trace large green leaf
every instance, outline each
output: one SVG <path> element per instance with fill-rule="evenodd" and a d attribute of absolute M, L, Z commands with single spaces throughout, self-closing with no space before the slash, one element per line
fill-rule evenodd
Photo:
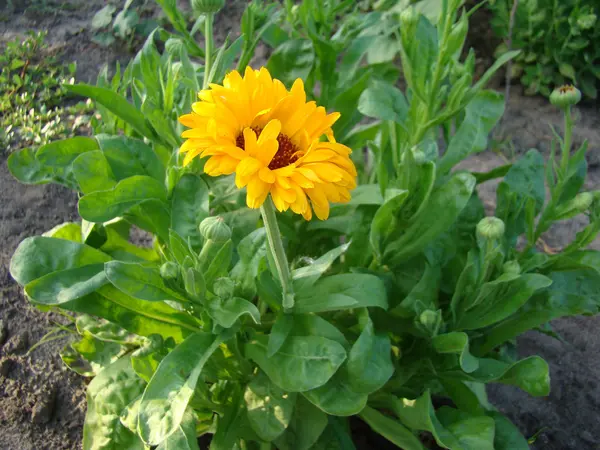
<path fill-rule="evenodd" d="M 384 260 L 396 264 L 406 261 L 420 252 L 435 238 L 450 228 L 467 204 L 471 196 L 476 183 L 474 177 L 467 173 L 456 173 L 445 183 L 433 191 L 424 210 L 405 232 L 385 249 Z"/>
<path fill-rule="evenodd" d="M 74 85 L 66 85 L 67 89 L 76 94 L 90 98 L 101 105 L 133 127 L 140 134 L 150 139 L 156 139 L 154 131 L 147 122 L 142 113 L 132 105 L 122 96 L 110 89 L 102 87 L 85 84 L 78 84 Z"/>
<path fill-rule="evenodd" d="M 230 276 L 236 283 L 236 293 L 241 296 L 247 298 L 253 298 L 257 292 L 256 279 L 258 275 L 260 262 L 265 258 L 267 253 L 266 238 L 266 232 L 264 228 L 259 228 L 241 240 L 237 248 L 239 260 L 232 270 Z"/>
<path fill-rule="evenodd" d="M 171 199 L 171 228 L 181 236 L 186 242 L 189 241 L 194 249 L 198 250 L 202 243 L 202 237 L 199 232 L 199 223 L 209 215 L 209 194 L 208 187 L 204 181 L 199 177 L 192 174 L 185 174 L 178 182 L 173 191 Z"/>
<path fill-rule="evenodd" d="M 245 392 L 244 397 L 246 404 L 248 418 L 252 427 L 259 437 L 265 441 L 269 442 L 274 440 L 283 433 L 290 423 L 296 400 L 296 393 L 287 393 L 276 386 L 271 381 L 263 372 L 259 372 L 248 385 Z"/>
<path fill-rule="evenodd" d="M 349 246 L 349 242 L 348 244 L 344 244 L 329 251 L 306 266 L 296 269 L 292 273 L 293 283 L 295 291 L 299 292 L 312 286 L 331 266 L 335 260 L 345 253 Z"/>
<path fill-rule="evenodd" d="M 468 373 L 475 371 L 479 366 L 478 360 L 469 352 L 469 339 L 467 333 L 457 332 L 449 332 L 451 333 L 437 335 L 432 340 L 433 347 L 436 352 L 442 354 L 459 354 L 459 362 L 462 370 Z"/>
<path fill-rule="evenodd" d="M 136 263 L 129 263 L 118 261 L 113 261 L 106 264 L 104 271 L 109 281 L 117 288 L 129 296 L 139 299 L 153 302 L 157 301 L 172 300 L 184 302 L 189 301 L 183 295 L 166 286 L 162 278 L 158 269 L 144 266 Z"/>
<path fill-rule="evenodd" d="M 115 186 L 117 182 L 112 172 L 112 170 L 103 152 L 99 150 L 95 150 L 83 154 L 76 158 L 73 164 L 73 173 L 79 185 L 80 191 L 86 194 L 97 191 L 109 190 Z"/>
<path fill-rule="evenodd" d="M 403 123 L 406 119 L 408 111 L 408 104 L 402 92 L 394 86 L 382 81 L 376 80 L 361 94 L 357 109 L 365 116 L 386 121 L 393 121 L 397 123 Z"/>
<path fill-rule="evenodd" d="M 379 307 L 387 310 L 387 297 L 384 285 L 380 278 L 369 274 L 342 274 L 327 277 L 320 280 L 311 287 L 297 293 L 294 309 L 295 313 L 325 312 L 341 309 L 365 307 Z"/>
<path fill-rule="evenodd" d="M 376 410 L 367 406 L 360 412 L 359 416 L 377 433 L 381 435 L 399 447 L 405 450 L 424 450 L 425 448 L 414 434 L 400 423 L 382 414 Z"/>
<path fill-rule="evenodd" d="M 291 421 L 285 432 L 275 440 L 276 447 L 281 450 L 308 450 L 315 444 L 327 426 L 328 421 L 326 414 L 312 404 L 302 396 L 298 396 Z"/>
<path fill-rule="evenodd" d="M 327 383 L 320 387 L 303 392 L 302 395 L 326 413 L 331 415 L 342 416 L 351 416 L 359 413 L 367 405 L 368 394 L 356 392 L 352 387 L 351 382 L 351 375 L 343 368 L 336 372 L 333 376 Z"/>
<path fill-rule="evenodd" d="M 63 239 L 39 236 L 27 238 L 20 243 L 12 257 L 10 265 L 10 272 L 13 278 L 22 286 L 49 274 L 90 265 L 102 264 L 111 260 L 110 256 L 87 245 Z"/>
<path fill-rule="evenodd" d="M 375 332 L 372 321 L 369 319 L 362 332 L 350 350 L 347 363 L 348 377 L 349 384 L 354 392 L 359 393 L 369 394 L 381 388 L 390 379 L 394 372 L 394 366 L 391 357 L 391 343 L 389 337 L 385 334 L 379 334 Z"/>
<path fill-rule="evenodd" d="M 459 444 L 458 448 L 462 448 L 466 450 L 494 450 L 494 440 L 495 422 L 491 417 L 483 416 L 473 416 L 461 411 L 445 406 L 437 410 L 437 417 L 446 429 L 455 436 Z"/>
<path fill-rule="evenodd" d="M 131 138 L 126 136 L 119 136 L 100 134 L 95 137 L 117 181 L 137 175 L 145 175 L 153 178 L 158 182 L 163 183 L 165 178 L 165 168 L 159 157 L 151 147 L 140 140 Z"/>
<path fill-rule="evenodd" d="M 73 178 L 72 163 L 78 156 L 98 149 L 98 143 L 93 139 L 85 137 L 74 137 L 58 141 L 40 147 L 37 151 L 26 149 L 11 154 L 8 158 L 7 163 L 11 174 L 21 182 L 29 184 L 44 184 L 50 182 L 57 182 L 73 189 L 77 189 L 77 181 Z"/>
<path fill-rule="evenodd" d="M 222 342 L 222 338 L 206 333 L 197 333 L 191 335 L 166 356 L 161 362 L 145 390 L 140 404 L 138 418 L 138 432 L 142 439 L 149 445 L 159 445 L 179 428 L 185 412 L 193 394 L 198 379 L 207 360 Z"/>
<path fill-rule="evenodd" d="M 504 100 L 501 94 L 491 91 L 483 91 L 474 97 L 469 103 L 465 109 L 465 117 L 455 133 L 452 137 L 444 154 L 438 163 L 437 167 L 439 173 L 445 173 L 451 170 L 456 164 L 470 155 L 470 154 L 482 151 L 486 149 L 488 136 L 491 131 L 504 112 Z"/>
<path fill-rule="evenodd" d="M 162 202 L 166 202 L 166 191 L 163 185 L 154 179 L 147 176 L 134 176 L 121 181 L 111 190 L 93 192 L 82 197 L 79 201 L 79 213 L 83 218 L 92 222 L 105 222 L 115 218 L 121 216 L 129 210 L 142 202 L 149 200 L 157 200 Z"/>
<path fill-rule="evenodd" d="M 143 450 L 144 446 L 139 437 L 121 424 L 120 417 L 122 411 L 143 392 L 144 382 L 136 375 L 131 366 L 131 361 L 129 357 L 123 357 L 102 371 L 92 380 L 87 389 L 87 409 L 83 432 L 83 450 Z"/>
<path fill-rule="evenodd" d="M 379 208 L 375 214 L 372 221 L 369 239 L 372 247 L 376 254 L 380 258 L 383 252 L 385 239 L 394 232 L 397 225 L 396 216 L 408 197 L 409 192 L 406 190 L 393 190 L 387 195 L 384 203 Z"/>
<path fill-rule="evenodd" d="M 240 317 L 244 315 L 249 315 L 255 323 L 260 323 L 260 312 L 254 304 L 244 299 L 238 297 L 234 297 L 229 299 L 223 299 L 215 297 L 206 302 L 207 313 L 211 316 L 216 323 L 224 328 L 231 328 Z"/>
<path fill-rule="evenodd" d="M 270 357 L 267 356 L 268 337 L 264 336 L 258 336 L 246 345 L 246 355 L 256 362 L 275 384 L 285 391 L 294 392 L 302 392 L 319 387 L 326 383 L 334 374 L 346 358 L 346 352 L 340 344 L 332 340 L 316 336 L 290 336 L 277 353 Z"/>

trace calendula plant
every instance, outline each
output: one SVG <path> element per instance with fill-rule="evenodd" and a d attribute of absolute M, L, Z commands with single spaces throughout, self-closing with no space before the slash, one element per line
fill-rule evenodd
<path fill-rule="evenodd" d="M 198 436 L 210 435 L 211 450 L 353 448 L 351 416 L 356 416 L 399 448 L 423 450 L 423 432 L 431 435 L 439 447 L 454 449 L 527 449 L 527 441 L 513 424 L 487 401 L 485 385 L 493 382 L 515 385 L 536 396 L 549 394 L 548 364 L 535 355 L 518 361 L 511 347 L 519 334 L 561 316 L 597 313 L 600 303 L 600 257 L 585 248 L 600 230 L 599 194 L 581 191 L 586 174 L 585 145 L 571 155 L 572 107 L 578 100 L 578 91 L 569 85 L 556 91 L 551 100 L 565 111 L 565 128 L 548 163 L 533 149 L 518 161 L 483 174 L 454 170 L 458 161 L 486 148 L 487 135 L 502 113 L 502 96 L 483 87 L 502 61 L 473 84 L 474 54 L 461 58 L 469 17 L 458 0 L 444 1 L 438 18 L 431 21 L 412 7 L 378 12 L 394 30 L 363 36 L 363 43 L 386 39 L 401 58 L 406 90 L 395 87 L 399 70 L 391 62 L 370 65 L 366 49 L 353 59 L 365 85 L 349 94 L 339 90 L 338 78 L 319 78 L 341 109 L 332 111 L 301 77 L 287 84 L 270 68 L 231 70 L 236 56 L 250 54 L 257 36 L 243 34 L 239 42 L 212 50 L 212 16 L 223 2 L 195 2 L 196 9 L 205 14 L 205 64 L 192 63 L 184 41 L 158 29 L 123 74 L 99 77 L 100 86 L 73 85 L 71 91 L 92 97 L 101 107 L 94 138 L 78 137 L 15 153 L 7 161 L 17 179 L 29 183 L 59 182 L 79 192 L 80 223 L 61 224 L 41 236 L 24 239 L 12 258 L 10 270 L 30 301 L 43 310 L 62 310 L 73 322 L 61 329 L 78 336 L 60 355 L 70 368 L 90 378 L 83 444 L 84 449 L 198 449 Z M 586 213 L 590 223 L 563 252 L 549 255 L 538 250 L 537 241 L 553 223 Z M 495 216 L 486 218 L 476 185 L 500 177 Z M 153 234 L 151 248 L 129 242 L 132 225 Z M 269 23 L 255 23 L 259 10 L 246 11 L 246 30 L 269 33 Z M 350 37 L 340 49 L 345 55 L 357 42 Z M 155 47 L 156 39 L 167 41 L 162 56 Z"/>
<path fill-rule="evenodd" d="M 558 2 L 546 0 L 521 0 L 517 2 L 514 18 L 514 29 L 510 37 L 509 24 L 514 0 L 493 0 L 488 3 L 493 14 L 492 23 L 494 31 L 498 36 L 512 41 L 512 48 L 521 49 L 522 53 L 516 58 L 516 62 L 513 66 L 513 76 L 518 77 L 528 93 L 533 94 L 540 93 L 548 97 L 554 87 L 566 83 L 576 83 L 582 90 L 584 95 L 592 99 L 596 99 L 600 76 L 600 9 L 597 2 L 590 0 L 570 0 Z M 506 44 L 501 44 L 496 53 L 500 55 L 507 51 Z"/>

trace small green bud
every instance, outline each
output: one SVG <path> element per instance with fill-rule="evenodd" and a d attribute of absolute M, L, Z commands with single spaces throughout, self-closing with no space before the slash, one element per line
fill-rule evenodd
<path fill-rule="evenodd" d="M 500 219 L 492 216 L 490 217 L 485 217 L 477 224 L 476 231 L 478 239 L 500 239 L 504 235 L 505 229 L 505 223 Z"/>
<path fill-rule="evenodd" d="M 575 87 L 571 85 L 563 85 L 552 92 L 550 96 L 550 103 L 562 109 L 575 105 L 581 100 L 581 92 Z"/>
<path fill-rule="evenodd" d="M 517 260 L 511 260 L 513 261 L 508 261 L 504 263 L 502 269 L 503 273 L 513 274 L 517 274 L 517 275 L 521 273 L 521 268 Z"/>
<path fill-rule="evenodd" d="M 556 210 L 554 220 L 565 220 L 573 217 L 584 212 L 590 208 L 594 200 L 594 193 L 588 192 L 584 192 L 579 194 L 574 198 L 564 204 L 559 206 Z"/>
<path fill-rule="evenodd" d="M 225 3 L 225 0 L 192 0 L 192 6 L 193 10 L 197 13 L 202 14 L 216 13 L 222 9 Z"/>
<path fill-rule="evenodd" d="M 441 310 L 434 311 L 430 310 L 425 310 L 420 314 L 419 319 L 420 324 L 424 327 L 431 336 L 436 336 L 442 323 Z"/>
<path fill-rule="evenodd" d="M 217 243 L 225 242 L 231 238 L 231 230 L 222 217 L 217 216 L 215 217 L 209 217 L 203 220 L 200 224 L 199 228 L 200 232 L 205 239 L 213 241 Z"/>
<path fill-rule="evenodd" d="M 213 292 L 219 297 L 223 299 L 228 299 L 232 297 L 234 293 L 235 285 L 234 281 L 227 277 L 222 277 L 215 280 L 213 287 Z"/>
<path fill-rule="evenodd" d="M 179 56 L 180 53 L 182 48 L 183 48 L 184 44 L 182 40 L 178 38 L 169 38 L 165 43 L 165 48 L 170 55 L 175 56 Z"/>
<path fill-rule="evenodd" d="M 176 279 L 179 275 L 179 267 L 175 262 L 168 261 L 163 264 L 160 268 L 160 274 L 163 279 L 168 280 L 172 280 Z"/>

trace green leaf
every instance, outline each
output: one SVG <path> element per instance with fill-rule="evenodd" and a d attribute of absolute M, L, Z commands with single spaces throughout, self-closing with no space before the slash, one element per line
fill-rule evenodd
<path fill-rule="evenodd" d="M 488 411 L 488 416 L 492 417 L 495 423 L 494 450 L 529 450 L 529 446 L 527 441 L 520 432 L 518 428 L 507 418 L 501 413 L 493 411 Z"/>
<path fill-rule="evenodd" d="M 258 373 L 247 386 L 244 396 L 246 404 L 248 418 L 253 429 L 262 440 L 269 442 L 274 440 L 281 435 L 290 424 L 296 400 L 296 393 L 288 393 L 275 386 L 271 381 L 263 372 L 259 371 Z"/>
<path fill-rule="evenodd" d="M 437 417 L 447 430 L 455 436 L 459 443 L 459 447 L 468 450 L 494 450 L 494 437 L 495 425 L 494 421 L 491 417 L 483 416 L 472 416 L 467 413 L 445 406 L 437 410 Z"/>
<path fill-rule="evenodd" d="M 350 351 L 348 357 L 347 365 L 348 375 L 348 381 L 353 392 L 360 393 L 369 394 L 383 387 L 392 376 L 394 372 L 394 366 L 391 357 L 391 343 L 389 337 L 384 334 L 377 334 L 374 329 L 373 322 L 369 319 L 362 332 Z"/>
<path fill-rule="evenodd" d="M 194 391 L 198 379 L 207 360 L 221 343 L 223 339 L 207 333 L 197 333 L 191 335 L 164 358 L 144 391 L 139 409 L 138 422 L 138 433 L 147 445 L 159 445 L 179 428 Z"/>
<path fill-rule="evenodd" d="M 279 351 L 279 350 L 286 340 L 294 326 L 294 315 L 281 312 L 279 312 L 269 335 L 267 354 L 269 358 Z"/>
<path fill-rule="evenodd" d="M 81 225 L 77 223 L 69 222 L 65 222 L 65 223 L 58 225 L 45 233 L 41 236 L 59 239 L 63 239 L 79 243 L 83 242 L 82 241 L 82 234 Z"/>
<path fill-rule="evenodd" d="M 107 26 L 111 23 L 113 14 L 116 10 L 116 6 L 108 4 L 101 9 L 93 16 L 91 24 L 91 29 L 97 30 L 103 28 Z"/>
<path fill-rule="evenodd" d="M 564 77 L 568 78 L 573 81 L 577 80 L 576 79 L 576 76 L 574 67 L 570 64 L 566 63 L 561 63 L 559 66 L 559 71 Z"/>
<path fill-rule="evenodd" d="M 147 176 L 134 176 L 121 181 L 111 190 L 93 192 L 82 197 L 79 201 L 78 207 L 80 215 L 85 219 L 91 222 L 105 222 L 120 216 L 135 206 L 147 200 L 158 200 L 162 202 L 166 202 L 166 191 L 163 185 L 154 179 Z"/>
<path fill-rule="evenodd" d="M 107 283 L 106 277 L 104 274 L 104 264 L 91 264 L 84 266 L 53 272 L 39 278 L 25 285 L 24 291 L 30 299 L 35 303 L 46 305 L 59 305 L 85 296 L 95 291 Z"/>
<path fill-rule="evenodd" d="M 117 136 L 100 134 L 96 136 L 99 146 L 111 168 L 112 172 L 118 181 L 138 175 L 145 175 L 153 178 L 160 183 L 164 183 L 165 177 L 165 168 L 159 157 L 153 149 L 142 141 L 125 136 Z"/>
<path fill-rule="evenodd" d="M 85 153 L 76 158 L 73 163 L 73 173 L 79 185 L 80 190 L 85 194 L 97 191 L 102 191 L 111 189 L 115 186 L 117 182 L 114 176 L 103 151 L 97 150 Z"/>
<path fill-rule="evenodd" d="M 108 366 L 116 361 L 124 352 L 123 347 L 119 344 L 112 342 L 105 342 L 98 339 L 86 332 L 80 340 L 67 345 L 60 353 L 61 359 L 70 369 L 83 376 L 90 377 L 95 376 Z"/>
<path fill-rule="evenodd" d="M 160 445 L 155 450 L 200 450 L 198 443 L 198 440 L 196 426 L 197 420 L 195 412 L 189 407 L 184 414 L 181 424 L 177 430 L 172 434 Z"/>
<path fill-rule="evenodd" d="M 142 300 L 155 302 L 169 300 L 188 302 L 187 298 L 166 286 L 160 274 L 159 270 L 155 268 L 145 267 L 141 264 L 116 261 L 111 261 L 105 265 L 104 271 L 108 279 L 115 287 L 129 296 Z"/>
<path fill-rule="evenodd" d="M 371 224 L 371 229 L 369 238 L 372 247 L 376 254 L 381 257 L 383 250 L 384 241 L 395 229 L 397 225 L 396 216 L 408 197 L 409 193 L 407 190 L 393 190 L 391 194 L 379 208 L 376 213 Z"/>
<path fill-rule="evenodd" d="M 506 63 L 520 54 L 522 50 L 512 50 L 514 51 L 507 52 L 498 57 L 492 66 L 484 73 L 478 81 L 471 89 L 470 95 L 476 95 L 488 82 L 499 69 Z"/>
<path fill-rule="evenodd" d="M 112 322 L 133 333 L 143 336 L 150 336 L 155 333 L 166 339 L 172 337 L 175 341 L 180 342 L 188 335 L 200 330 L 200 323 L 187 313 L 179 311 L 163 302 L 149 302 L 129 297 L 111 285 L 107 284 L 94 293 L 63 304 L 61 308 L 68 310 L 100 317 Z"/>
<path fill-rule="evenodd" d="M 466 313 L 459 321 L 457 325 L 458 328 L 467 330 L 483 328 L 503 320 L 519 310 L 535 292 L 551 285 L 552 280 L 545 276 L 537 274 L 525 274 L 516 278 L 504 275 L 496 280 L 484 284 L 480 289 L 477 297 Z"/>
<path fill-rule="evenodd" d="M 193 249 L 198 250 L 202 244 L 202 237 L 199 232 L 199 225 L 202 220 L 209 216 L 209 192 L 208 187 L 204 181 L 199 177 L 192 174 L 185 174 L 181 178 L 173 191 L 171 199 L 171 228 L 187 242 L 189 240 Z"/>
<path fill-rule="evenodd" d="M 438 173 L 446 173 L 459 162 L 473 153 L 479 152 L 487 148 L 488 135 L 500 118 L 504 112 L 504 100 L 501 94 L 491 91 L 483 91 L 474 97 L 465 108 L 465 117 L 452 138 L 451 138 L 447 148 L 437 165 Z"/>
<path fill-rule="evenodd" d="M 100 264 L 110 261 L 110 257 L 102 252 L 83 244 L 62 239 L 38 236 L 27 238 L 21 242 L 13 255 L 10 265 L 10 274 L 22 287 L 49 274 L 90 265 Z"/>
<path fill-rule="evenodd" d="M 99 149 L 96 140 L 85 137 L 74 137 L 68 139 L 57 141 L 43 146 L 36 152 L 30 149 L 26 149 L 19 152 L 12 153 L 9 157 L 7 163 L 12 175 L 20 181 L 27 184 L 44 184 L 50 182 L 57 182 L 75 190 L 78 187 L 72 172 L 72 163 L 78 156 Z"/>
<path fill-rule="evenodd" d="M 473 356 L 469 351 L 469 339 L 467 333 L 457 332 L 452 332 L 435 336 L 432 340 L 432 344 L 435 351 L 441 354 L 451 354 L 458 353 L 461 369 L 467 373 L 475 371 L 479 366 L 478 359 Z"/>
<path fill-rule="evenodd" d="M 130 125 L 140 134 L 152 140 L 156 138 L 154 131 L 149 125 L 141 112 L 139 111 L 122 96 L 108 88 L 101 87 L 84 84 L 68 85 L 64 85 L 69 91 L 82 96 L 90 98 L 107 109 Z"/>
<path fill-rule="evenodd" d="M 256 362 L 275 384 L 285 391 L 294 392 L 302 392 L 322 386 L 331 378 L 346 358 L 346 352 L 340 343 L 322 337 L 314 336 L 290 336 L 275 355 L 269 358 L 267 354 L 268 338 L 264 336 L 258 336 L 246 345 L 246 355 Z"/>
<path fill-rule="evenodd" d="M 260 262 L 266 257 L 267 248 L 266 245 L 266 232 L 264 228 L 259 228 L 251 233 L 239 242 L 237 250 L 240 258 L 231 271 L 230 276 L 236 283 L 236 293 L 241 296 L 247 298 L 253 298 L 257 292 L 256 279 L 258 275 Z"/>
<path fill-rule="evenodd" d="M 290 335 L 295 336 L 319 336 L 337 342 L 345 347 L 349 346 L 344 334 L 335 326 L 320 316 L 313 314 L 294 314 L 294 324 L 292 330 L 290 331 Z"/>
<path fill-rule="evenodd" d="M 83 450 L 90 450 L 143 450 L 144 446 L 140 438 L 121 424 L 120 415 L 124 408 L 143 392 L 144 383 L 133 371 L 129 357 L 123 357 L 102 371 L 92 380 L 87 389 L 87 409 L 83 431 Z"/>
<path fill-rule="evenodd" d="M 359 416 L 377 433 L 381 435 L 391 442 L 403 449 L 408 450 L 423 450 L 425 449 L 416 436 L 408 429 L 398 422 L 382 414 L 376 410 L 367 406 L 360 412 Z"/>
<path fill-rule="evenodd" d="M 240 317 L 244 315 L 249 315 L 255 323 L 260 323 L 260 313 L 254 304 L 244 299 L 238 297 L 234 297 L 226 300 L 215 297 L 206 302 L 207 313 L 215 320 L 215 322 L 224 328 L 231 328 Z"/>
<path fill-rule="evenodd" d="M 405 122 L 408 111 L 408 104 L 402 92 L 394 86 L 382 81 L 376 80 L 361 94 L 358 105 L 358 110 L 365 116 L 386 121 L 392 121 L 401 124 Z"/>
<path fill-rule="evenodd" d="M 351 375 L 342 368 L 335 373 L 323 386 L 303 392 L 302 395 L 326 413 L 331 415 L 340 416 L 349 416 L 357 414 L 364 409 L 367 403 L 368 393 L 360 393 L 353 390 L 350 380 Z"/>
<path fill-rule="evenodd" d="M 379 307 L 387 310 L 387 297 L 384 284 L 377 276 L 366 274 L 342 274 L 327 277 L 320 280 L 312 287 L 296 294 L 296 302 L 294 306 L 294 312 L 298 314 L 331 311 L 341 309 L 365 307 Z"/>
<path fill-rule="evenodd" d="M 276 447 L 281 450 L 308 450 L 315 444 L 327 426 L 328 420 L 326 414 L 312 404 L 302 396 L 298 396 L 290 423 L 285 432 L 275 440 Z"/>
<path fill-rule="evenodd" d="M 292 273 L 294 290 L 297 292 L 307 289 L 313 285 L 331 266 L 335 260 L 345 253 L 351 243 L 346 243 L 329 251 L 316 260 L 312 261 L 309 265 L 296 269 Z"/>
<path fill-rule="evenodd" d="M 381 205 L 384 203 L 384 199 L 381 193 L 381 187 L 377 184 L 359 185 L 352 193 L 352 197 L 348 205 Z"/>
<path fill-rule="evenodd" d="M 426 247 L 431 241 L 451 227 L 467 204 L 475 187 L 475 178 L 467 173 L 456 173 L 445 183 L 433 191 L 425 208 L 415 221 L 411 225 L 398 239 L 386 247 L 383 260 L 394 264 L 398 264 L 416 255 Z"/>
<path fill-rule="evenodd" d="M 313 67 L 315 59 L 315 55 L 312 42 L 306 39 L 294 39 L 287 40 L 273 51 L 267 63 L 267 68 L 274 78 L 281 80 L 285 84 L 291 86 L 294 81 L 298 78 L 306 80 Z"/>

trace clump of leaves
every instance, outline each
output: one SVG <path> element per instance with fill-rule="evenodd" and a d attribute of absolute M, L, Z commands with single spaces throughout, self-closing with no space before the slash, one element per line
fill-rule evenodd
<path fill-rule="evenodd" d="M 88 122 L 86 114 L 90 111 L 90 104 L 80 103 L 67 107 L 63 106 L 67 95 L 64 84 L 74 81 L 76 67 L 75 63 L 65 65 L 59 62 L 56 54 L 52 53 L 44 41 L 46 33 L 29 32 L 25 40 L 15 39 L 7 44 L 6 48 L 0 56 L 0 112 L 0 149 L 13 150 L 32 145 L 43 145 L 53 140 L 69 137 L 80 127 Z"/>
<path fill-rule="evenodd" d="M 136 37 L 146 37 L 158 24 L 153 18 L 142 19 L 143 12 L 141 10 L 143 5 L 139 5 L 132 0 L 126 0 L 121 10 L 114 3 L 109 3 L 97 12 L 94 16 L 91 23 L 91 27 L 94 34 L 91 41 L 106 47 L 111 45 L 118 40 L 126 42 L 131 49 Z"/>
<path fill-rule="evenodd" d="M 596 99 L 600 83 L 600 9 L 596 0 L 566 0 L 558 2 L 547 0 L 520 0 L 516 11 L 512 41 L 512 48 L 523 50 L 513 66 L 515 77 L 519 77 L 528 94 L 540 93 L 548 97 L 554 87 L 567 83 L 573 83 L 579 87 L 587 97 Z M 503 38 L 507 38 L 513 0 L 495 0 L 489 3 L 493 13 L 492 26 L 496 34 Z M 498 49 L 498 55 L 508 51 L 503 43 Z"/>

